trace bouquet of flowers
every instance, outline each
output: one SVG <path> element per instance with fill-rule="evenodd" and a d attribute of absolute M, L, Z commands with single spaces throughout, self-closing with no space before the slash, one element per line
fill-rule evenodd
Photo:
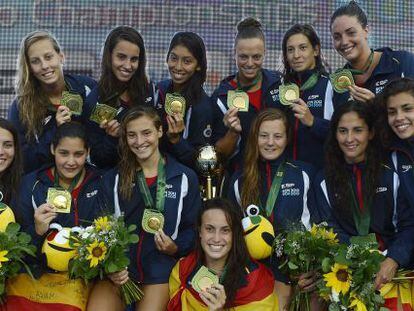
<path fill-rule="evenodd" d="M 109 216 L 105 216 L 94 220 L 93 224 L 87 228 L 81 229 L 79 233 L 71 233 L 69 240 L 70 245 L 76 250 L 75 257 L 69 262 L 69 274 L 71 278 L 81 278 L 87 281 L 99 277 L 103 279 L 106 274 L 117 272 L 122 270 L 129 265 L 130 261 L 127 255 L 129 248 L 129 244 L 137 243 L 139 239 L 137 235 L 133 233 L 137 227 L 134 224 L 126 227 L 122 217 Z M 143 293 L 135 283 L 131 279 L 126 283 L 121 285 L 120 289 L 124 302 L 128 305 L 133 302 L 138 301 L 143 297 Z"/>
<path fill-rule="evenodd" d="M 300 275 L 312 271 L 316 273 L 321 273 L 322 259 L 330 255 L 334 250 L 338 244 L 335 233 L 333 233 L 332 229 L 328 229 L 326 222 L 318 225 L 314 224 L 309 232 L 302 226 L 292 226 L 292 230 L 279 234 L 276 238 L 274 244 L 274 251 L 277 257 L 283 261 L 279 268 L 286 273 L 294 279 Z M 310 294 L 302 291 L 296 285 L 289 309 L 293 311 L 298 310 L 305 311 L 310 310 Z"/>
<path fill-rule="evenodd" d="M 334 255 L 324 258 L 322 264 L 323 276 L 323 280 L 319 285 L 319 292 L 320 296 L 328 301 L 330 311 L 353 310 L 361 311 L 374 310 L 388 310 L 381 307 L 384 301 L 380 294 L 375 291 L 374 284 L 375 277 L 380 268 L 380 263 L 384 260 L 384 256 L 377 250 L 378 246 L 374 235 L 367 237 L 355 237 L 351 238 L 350 245 L 339 245 Z"/>
<path fill-rule="evenodd" d="M 11 278 L 19 273 L 22 267 L 24 267 L 29 275 L 33 277 L 29 268 L 23 259 L 27 254 L 36 258 L 36 247 L 30 244 L 31 240 L 30 235 L 20 231 L 20 225 L 16 223 L 10 223 L 4 232 L 0 232 L 0 303 L 4 304 L 5 286 L 6 278 Z"/>

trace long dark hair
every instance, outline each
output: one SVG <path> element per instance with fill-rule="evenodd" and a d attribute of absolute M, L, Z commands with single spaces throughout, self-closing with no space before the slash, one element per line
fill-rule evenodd
<path fill-rule="evenodd" d="M 189 106 L 190 106 L 200 101 L 203 93 L 203 85 L 206 80 L 207 72 L 207 66 L 206 49 L 203 40 L 200 36 L 193 32 L 177 32 L 173 37 L 170 43 L 167 55 L 167 62 L 169 57 L 172 50 L 177 46 L 182 46 L 186 47 L 197 61 L 198 66 L 196 70 L 189 80 L 185 84 L 181 92 L 180 93 L 186 100 Z"/>
<path fill-rule="evenodd" d="M 243 285 L 243 281 L 246 275 L 245 268 L 247 266 L 249 259 L 249 254 L 244 240 L 241 222 L 243 216 L 241 210 L 225 199 L 221 198 L 215 198 L 205 202 L 203 208 L 199 214 L 197 221 L 197 227 L 199 232 L 202 224 L 202 216 L 206 211 L 216 209 L 223 211 L 226 216 L 226 219 L 232 231 L 232 246 L 227 258 L 226 269 L 222 285 L 224 286 L 227 298 L 226 302 L 226 306 L 231 306 L 237 292 Z M 196 248 L 198 257 L 204 262 L 204 252 L 201 246 L 200 239 L 197 239 Z"/>
<path fill-rule="evenodd" d="M 365 180 L 365 193 L 368 199 L 372 198 L 375 194 L 376 187 L 379 179 L 379 175 L 382 164 L 382 157 L 383 153 L 381 149 L 379 141 L 375 132 L 376 118 L 372 105 L 355 101 L 350 101 L 335 110 L 331 120 L 330 132 L 326 141 L 325 166 L 325 175 L 329 191 L 335 195 L 330 197 L 334 200 L 333 205 L 338 211 L 350 216 L 349 202 L 353 202 L 347 185 L 350 177 L 350 173 L 342 151 L 338 143 L 336 136 L 339 122 L 343 115 L 350 112 L 355 112 L 360 118 L 364 120 L 368 127 L 369 131 L 374 133 L 374 137 L 369 142 L 366 151 L 366 158 L 365 163 L 366 167 Z"/>
<path fill-rule="evenodd" d="M 414 78 L 399 78 L 388 83 L 380 94 L 381 95 L 376 96 L 374 105 L 380 107 L 381 111 L 380 117 L 378 120 L 378 124 L 383 126 L 379 126 L 380 131 L 380 135 L 382 142 L 383 146 L 388 147 L 391 145 L 393 140 L 399 139 L 397 136 L 392 130 L 388 124 L 388 101 L 391 96 L 397 95 L 401 93 L 407 93 L 414 97 Z M 388 126 L 384 126 L 385 124 Z"/>
<path fill-rule="evenodd" d="M 21 149 L 18 134 L 15 128 L 12 123 L 3 118 L 0 118 L 0 128 L 6 130 L 12 134 L 14 147 L 14 158 L 12 162 L 0 176 L 0 191 L 2 192 L 3 196 L 2 202 L 8 204 L 12 198 L 17 198 L 21 177 L 23 173 L 23 165 L 22 160 Z"/>
<path fill-rule="evenodd" d="M 282 45 L 283 61 L 284 67 L 284 78 L 286 82 L 294 82 L 296 78 L 297 73 L 291 68 L 287 59 L 287 42 L 291 36 L 298 34 L 304 35 L 309 41 L 313 49 L 319 49 L 319 54 L 315 58 L 315 70 L 321 73 L 326 74 L 326 70 L 324 64 L 321 52 L 321 42 L 319 37 L 317 33 L 311 25 L 307 24 L 296 24 L 288 29 L 285 34 L 283 38 Z"/>
<path fill-rule="evenodd" d="M 149 87 L 149 83 L 146 74 L 146 53 L 143 38 L 134 28 L 126 26 L 120 26 L 113 29 L 108 35 L 105 41 L 101 64 L 101 76 L 98 83 L 99 91 L 100 101 L 112 106 L 116 106 L 118 98 L 115 94 L 121 95 L 126 90 L 133 105 L 139 105 L 144 104 Z M 127 41 L 139 47 L 139 62 L 137 71 L 136 71 L 129 82 L 123 83 L 117 80 L 112 70 L 112 53 L 115 47 L 121 41 Z M 107 100 L 112 97 L 109 101 Z"/>
<path fill-rule="evenodd" d="M 123 199 L 130 200 L 132 193 L 131 185 L 136 177 L 136 173 L 140 166 L 136 159 L 136 157 L 128 145 L 126 132 L 128 123 L 141 117 L 147 117 L 152 120 L 156 129 L 162 129 L 162 123 L 157 111 L 153 107 L 147 106 L 138 106 L 128 110 L 128 111 L 121 123 L 119 143 L 119 152 L 120 156 L 119 169 L 119 174 L 120 178 L 119 185 L 120 194 Z"/>
<path fill-rule="evenodd" d="M 330 22 L 330 27 L 332 27 L 332 25 L 336 18 L 345 15 L 352 17 L 356 17 L 359 23 L 362 27 L 364 29 L 368 26 L 368 21 L 367 16 L 364 10 L 360 7 L 356 1 L 350 1 L 349 3 L 341 6 L 335 10 L 331 17 Z"/>
<path fill-rule="evenodd" d="M 77 138 L 81 139 L 84 143 L 84 145 L 85 149 L 89 149 L 89 141 L 86 130 L 83 124 L 80 123 L 76 121 L 71 121 L 66 123 L 65 123 L 58 127 L 52 140 L 52 145 L 54 149 L 55 149 L 63 138 Z"/>

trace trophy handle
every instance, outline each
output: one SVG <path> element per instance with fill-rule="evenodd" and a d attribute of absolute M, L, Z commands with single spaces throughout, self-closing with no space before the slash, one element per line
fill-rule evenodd
<path fill-rule="evenodd" d="M 207 175 L 207 184 L 206 195 L 207 199 L 212 199 L 212 179 L 210 175 Z"/>

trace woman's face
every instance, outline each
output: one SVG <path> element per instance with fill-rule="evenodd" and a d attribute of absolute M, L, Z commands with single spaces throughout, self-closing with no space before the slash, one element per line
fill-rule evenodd
<path fill-rule="evenodd" d="M 387 102 L 388 122 L 389 125 L 396 135 L 401 139 L 409 139 L 414 137 L 414 98 L 411 93 L 403 92 L 389 97 Z"/>
<path fill-rule="evenodd" d="M 139 62 L 140 48 L 135 44 L 125 40 L 120 40 L 115 46 L 113 50 L 111 55 L 111 59 L 112 71 L 116 78 L 121 82 L 128 82 L 133 76 L 137 70 L 139 66 Z"/>
<path fill-rule="evenodd" d="M 58 53 L 54 48 L 51 41 L 47 39 L 42 39 L 32 44 L 28 49 L 27 54 L 30 70 L 33 75 L 42 85 L 49 86 L 53 85 L 60 82 L 64 81 L 63 75 L 63 71 L 62 67 L 63 65 L 64 57 L 62 53 Z"/>
<path fill-rule="evenodd" d="M 246 83 L 254 81 L 258 74 L 262 68 L 263 63 L 265 54 L 265 45 L 262 39 L 258 38 L 249 38 L 247 39 L 239 39 L 235 47 L 235 58 L 239 77 L 242 81 Z"/>
<path fill-rule="evenodd" d="M 197 71 L 195 70 L 200 70 L 197 59 L 193 55 L 188 49 L 188 48 L 182 45 L 176 45 L 170 52 L 168 56 L 167 63 L 168 69 L 172 80 L 175 86 L 181 86 L 187 82 L 193 75 Z"/>
<path fill-rule="evenodd" d="M 353 111 L 343 114 L 338 123 L 338 126 L 336 132 L 336 138 L 339 146 L 344 155 L 346 162 L 350 164 L 357 163 L 364 161 L 366 156 L 366 152 L 369 142 L 373 137 L 374 133 L 370 131 L 364 119 L 360 118 L 356 112 Z"/>
<path fill-rule="evenodd" d="M 352 63 L 358 61 L 361 56 L 363 55 L 364 51 L 369 50 L 368 39 L 368 27 L 363 28 L 355 16 L 342 15 L 336 18 L 332 24 L 331 28 L 331 32 L 333 40 L 334 47 L 340 55 L 348 61 Z"/>
<path fill-rule="evenodd" d="M 89 150 L 85 147 L 85 143 L 83 139 L 76 137 L 65 137 L 61 139 L 56 147 L 52 145 L 51 147 L 51 151 L 54 156 L 55 160 L 55 166 L 58 173 L 61 178 L 67 181 L 71 181 L 74 177 L 82 171 L 85 165 L 86 160 L 89 154 Z"/>
<path fill-rule="evenodd" d="M 263 121 L 259 128 L 258 137 L 258 145 L 259 153 L 262 159 L 267 160 L 274 160 L 278 158 L 284 151 L 286 147 L 288 142 L 285 124 L 284 124 L 282 120 L 275 120 Z"/>
<path fill-rule="evenodd" d="M 126 133 L 127 143 L 130 149 L 135 155 L 139 164 L 151 158 L 158 153 L 159 140 L 162 136 L 162 131 L 161 127 L 158 129 L 156 128 L 152 119 L 146 116 L 142 116 L 129 122 L 126 127 Z"/>
<path fill-rule="evenodd" d="M 314 49 L 308 38 L 302 34 L 294 34 L 287 39 L 286 50 L 286 58 L 289 65 L 292 70 L 296 72 L 300 72 L 311 69 L 315 68 L 316 62 L 315 57 L 319 56 L 319 49 Z"/>
<path fill-rule="evenodd" d="M 232 247 L 232 230 L 227 220 L 225 213 L 220 209 L 210 209 L 203 213 L 201 225 L 199 234 L 201 242 L 201 246 L 204 252 L 207 266 L 211 263 L 215 263 L 219 262 L 224 265 L 227 259 L 229 253 Z"/>
<path fill-rule="evenodd" d="M 0 174 L 1 174 L 7 170 L 7 169 L 12 163 L 14 159 L 15 153 L 15 145 L 12 133 L 4 128 L 0 128 Z"/>

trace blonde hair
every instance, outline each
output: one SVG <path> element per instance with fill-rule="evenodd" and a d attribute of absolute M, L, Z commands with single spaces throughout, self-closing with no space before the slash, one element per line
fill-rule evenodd
<path fill-rule="evenodd" d="M 55 37 L 50 33 L 46 31 L 34 31 L 25 36 L 21 42 L 19 52 L 17 63 L 17 69 L 16 84 L 15 88 L 18 100 L 19 118 L 22 123 L 26 128 L 26 139 L 29 140 L 33 139 L 35 135 L 41 133 L 42 129 L 42 122 L 46 115 L 49 101 L 47 96 L 40 86 L 40 82 L 34 76 L 31 71 L 28 54 L 28 50 L 33 44 L 42 40 L 49 40 L 57 53 L 61 53 L 61 48 Z"/>

